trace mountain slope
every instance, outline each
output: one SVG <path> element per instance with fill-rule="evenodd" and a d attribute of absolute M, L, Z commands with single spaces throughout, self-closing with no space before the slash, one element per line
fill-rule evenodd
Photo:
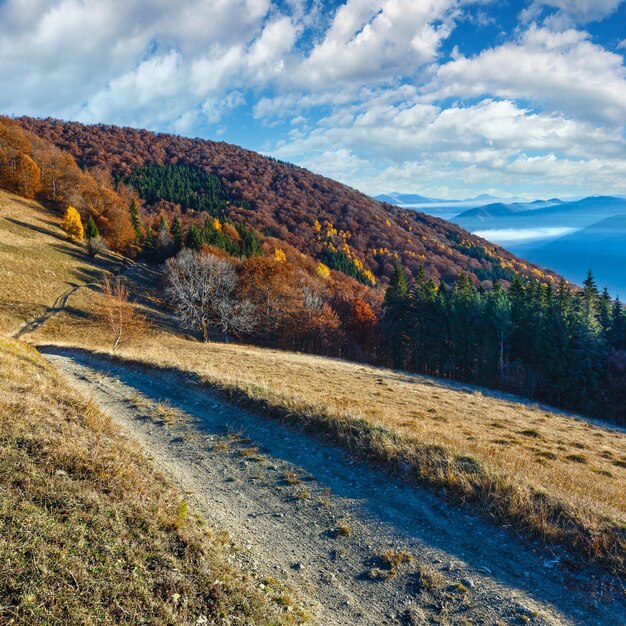
<path fill-rule="evenodd" d="M 495 219 L 510 217 L 520 210 L 514 205 L 509 205 L 502 203 L 494 203 L 470 209 L 462 213 L 455 218 L 455 221 L 463 222 L 471 220 L 475 220 L 479 222 L 489 222 Z"/>
<path fill-rule="evenodd" d="M 219 177 L 230 199 L 225 211 L 231 219 L 245 223 L 295 246 L 302 251 L 319 258 L 324 249 L 344 250 L 385 282 L 390 277 L 398 261 L 413 275 L 422 266 L 435 281 L 453 282 L 463 272 L 474 274 L 476 283 L 483 280 L 512 279 L 515 272 L 531 276 L 533 266 L 443 220 L 378 202 L 351 188 L 298 167 L 273 160 L 230 144 L 102 125 L 89 126 L 49 119 L 41 120 L 23 117 L 16 121 L 26 129 L 70 152 L 82 167 L 109 169 L 115 176 L 123 177 L 146 165 L 188 165 L 200 168 Z M 544 276 L 537 267 L 534 276 Z M 547 271 L 546 276 L 556 278 L 553 273 Z"/>
<path fill-rule="evenodd" d="M 544 245 L 527 251 L 528 256 L 538 263 L 552 267 L 581 283 L 588 271 L 592 269 L 599 284 L 607 287 L 611 293 L 626 296 L 626 215 L 617 215 L 603 220 L 588 227 Z"/>
<path fill-rule="evenodd" d="M 585 537 L 589 526 L 594 551 L 610 545 L 613 552 L 621 541 L 618 527 L 609 526 L 605 531 L 618 537 L 599 545 L 598 530 L 606 523 L 590 513 L 592 507 L 604 516 L 615 509 L 618 517 L 623 518 L 623 480 L 623 435 L 603 430 L 598 437 L 592 436 L 587 423 L 497 392 L 339 360 L 233 344 L 199 343 L 174 333 L 156 319 L 152 333 L 118 349 L 115 356 L 185 372 L 185 379 L 206 381 L 238 398 L 269 408 L 272 416 L 287 414 L 310 425 L 337 432 L 339 441 L 346 443 L 346 432 L 357 438 L 351 448 L 364 450 L 395 468 L 413 458 L 421 481 L 430 480 L 439 485 L 450 483 L 451 495 L 460 489 L 462 500 L 469 496 L 497 509 L 505 519 L 519 519 L 521 528 L 533 527 L 545 534 L 546 526 L 582 511 Z M 27 336 L 39 345 L 62 344 L 110 352 L 111 341 L 105 328 L 97 320 L 102 298 L 97 286 L 72 293 L 68 305 Z M 161 310 L 158 276 L 153 276 L 150 288 L 132 279 L 133 298 L 149 301 L 154 308 Z M 567 508 L 557 502 L 559 514 L 546 523 L 546 492 L 558 500 L 567 499 Z M 69 267 L 76 267 L 77 253 L 69 245 L 61 250 Z M 538 502 L 527 495 L 530 475 L 534 489 L 538 484 L 545 488 Z M 43 248 L 56 248 L 58 241 L 50 236 L 38 244 Z M 24 278 L 32 281 L 33 290 L 42 278 L 30 272 Z M 28 290 L 20 290 L 12 298 L 18 302 Z M 574 534 L 576 545 L 583 546 L 580 531 Z M 552 538 L 562 533 L 556 528 L 549 531 Z M 0 259 L 0 267 L 7 267 L 6 257 Z M 570 433 L 567 442 L 562 439 L 563 431 Z M 583 457 L 589 462 L 572 462 Z M 579 443 L 585 446 L 583 456 Z"/>
<path fill-rule="evenodd" d="M 37 203 L 0 190 L 0 332 L 16 332 L 29 322 L 45 314 L 46 310 L 64 293 L 79 286 L 99 281 L 103 272 L 118 272 L 125 266 L 125 259 L 112 253 L 105 253 L 93 258 L 80 246 L 68 240 L 58 225 L 58 219 L 54 214 Z"/>

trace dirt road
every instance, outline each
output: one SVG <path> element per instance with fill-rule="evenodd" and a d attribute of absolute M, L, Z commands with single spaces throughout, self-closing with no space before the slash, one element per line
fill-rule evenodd
<path fill-rule="evenodd" d="M 591 567 L 571 569 L 564 554 L 531 544 L 477 517 L 468 507 L 454 508 L 428 489 L 418 489 L 350 459 L 346 452 L 278 423 L 225 403 L 207 388 L 168 372 L 135 368 L 84 352 L 45 347 L 42 352 L 81 391 L 91 396 L 123 429 L 140 442 L 147 455 L 189 495 L 191 506 L 217 528 L 226 530 L 242 550 L 237 554 L 242 568 L 289 583 L 313 617 L 312 622 L 324 626 L 378 626 L 386 624 L 564 624 L 618 626 L 626 614 L 623 587 L 606 573 Z M 388 557 L 401 559 L 407 553 L 413 560 L 399 565 L 394 576 L 382 555 L 390 550 Z"/>

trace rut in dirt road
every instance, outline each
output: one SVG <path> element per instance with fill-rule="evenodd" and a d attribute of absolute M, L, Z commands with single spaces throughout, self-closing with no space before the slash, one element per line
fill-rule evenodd
<path fill-rule="evenodd" d="M 57 314 L 65 308 L 71 295 L 85 285 L 80 285 L 72 284 L 72 287 L 57 297 L 51 307 L 49 307 L 43 315 L 28 322 L 23 325 L 10 335 L 13 338 L 17 339 L 21 337 L 25 334 L 33 332 L 43 324 L 51 317 Z"/>
<path fill-rule="evenodd" d="M 343 450 L 222 401 L 217 394 L 177 374 L 126 365 L 82 351 L 48 347 L 42 350 L 49 361 L 66 373 L 78 389 L 92 396 L 113 419 L 142 445 L 147 455 L 190 495 L 192 506 L 217 528 L 226 530 L 240 547 L 240 565 L 259 576 L 281 579 L 291 586 L 312 615 L 314 623 L 324 626 L 403 624 L 570 624 L 611 626 L 622 624 L 626 610 L 623 588 L 607 574 L 593 567 L 575 571 L 567 568 L 565 555 L 523 541 L 473 515 L 468 508 L 453 508 L 431 491 L 417 488 L 351 460 Z M 390 572 L 389 559 L 408 560 Z"/>

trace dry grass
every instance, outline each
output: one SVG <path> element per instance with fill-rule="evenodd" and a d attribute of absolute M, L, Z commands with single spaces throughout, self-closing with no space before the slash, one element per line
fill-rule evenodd
<path fill-rule="evenodd" d="M 616 569 L 623 569 L 626 544 L 626 434 L 566 414 L 485 390 L 441 382 L 424 377 L 336 360 L 230 344 L 201 344 L 164 332 L 145 338 L 140 346 L 128 346 L 117 352 L 120 358 L 197 375 L 202 381 L 272 412 L 332 435 L 355 451 L 393 467 L 405 475 L 448 488 L 455 494 L 476 500 L 493 515 L 546 538 L 582 548 L 590 556 L 611 562 Z M 39 342 L 79 346 L 107 352 L 108 347 L 60 317 L 33 336 Z"/>
<path fill-rule="evenodd" d="M 0 564 L 0 623 L 7 624 L 242 624 L 271 624 L 294 623 L 277 601 L 283 596 L 282 590 L 255 591 L 252 583 L 228 564 L 229 550 L 220 537 L 201 529 L 185 501 L 130 443 L 120 435 L 94 404 L 74 395 L 53 369 L 32 349 L 22 343 L 0 338 Z"/>
<path fill-rule="evenodd" d="M 482 389 L 439 381 L 426 377 L 337 360 L 231 344 L 200 344 L 163 329 L 117 351 L 120 358 L 183 372 L 252 405 L 330 435 L 355 451 L 413 478 L 447 488 L 448 493 L 479 502 L 489 514 L 544 537 L 582 548 L 588 555 L 609 561 L 616 569 L 624 570 L 626 546 L 626 434 L 550 409 Z M 98 295 L 81 289 L 72 296 L 72 307 L 51 319 L 29 337 L 39 344 L 53 343 L 110 352 L 107 339 L 103 337 L 93 316 L 99 305 Z M 158 290 L 153 290 L 144 300 L 154 302 Z"/>
<path fill-rule="evenodd" d="M 86 254 L 82 246 L 67 240 L 59 225 L 60 217 L 35 203 L 0 190 L 0 333 L 8 333 L 16 330 L 26 322 L 44 314 L 60 295 L 74 287 L 99 280 L 103 271 L 116 271 L 123 265 L 120 256 L 108 253 L 95 259 Z"/>
<path fill-rule="evenodd" d="M 414 558 L 412 554 L 405 550 L 393 549 L 384 551 L 380 556 L 380 559 L 386 568 L 393 572 L 397 570 L 401 565 L 411 563 Z"/>
<path fill-rule="evenodd" d="M 352 535 L 352 528 L 347 521 L 340 521 L 334 529 L 332 533 L 334 537 L 348 537 Z"/>

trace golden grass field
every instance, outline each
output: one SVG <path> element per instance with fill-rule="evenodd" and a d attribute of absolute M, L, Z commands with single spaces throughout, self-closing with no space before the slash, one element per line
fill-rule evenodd
<path fill-rule="evenodd" d="M 614 568 L 623 569 L 626 550 L 626 433 L 557 411 L 494 392 L 396 371 L 337 360 L 232 344 L 202 344 L 157 325 L 148 335 L 117 350 L 117 358 L 193 373 L 209 384 L 329 432 L 352 447 L 381 462 L 410 469 L 411 475 L 478 502 L 490 513 L 543 536 L 583 548 L 588 555 L 609 561 Z M 110 352 L 110 340 L 96 316 L 99 294 L 84 288 L 72 295 L 68 309 L 53 317 L 28 337 L 33 343 L 66 345 Z"/>
<path fill-rule="evenodd" d="M 232 551 L 226 536 L 208 531 L 188 510 L 186 502 L 131 442 L 119 432 L 92 402 L 76 396 L 57 373 L 30 345 L 0 337 L 0 563 L 0 624 L 53 624 L 76 625 L 222 623 L 226 615 L 230 623 L 257 625 L 292 623 L 272 596 L 254 589 L 252 583 L 227 562 Z"/>
<path fill-rule="evenodd" d="M 24 323 L 45 313 L 54 303 L 58 296 L 76 286 L 100 280 L 103 271 L 115 271 L 123 267 L 123 259 L 117 255 L 108 253 L 95 259 L 86 254 L 81 246 L 68 240 L 59 227 L 60 217 L 33 202 L 0 190 L 0 333 L 15 331 Z"/>

